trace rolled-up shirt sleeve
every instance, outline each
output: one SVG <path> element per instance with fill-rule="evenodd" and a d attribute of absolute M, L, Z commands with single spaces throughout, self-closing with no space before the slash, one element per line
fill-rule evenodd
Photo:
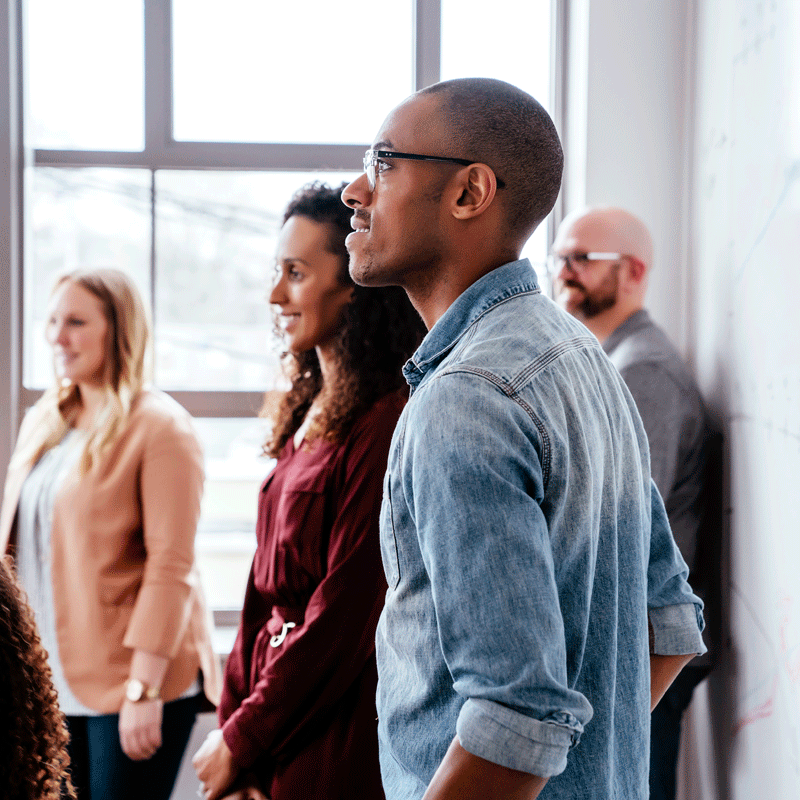
<path fill-rule="evenodd" d="M 496 703 L 470 699 L 463 706 L 455 729 L 462 747 L 472 754 L 509 768 L 545 777 L 550 777 L 559 774 L 566 768 L 568 751 L 577 741 L 584 727 L 574 718 L 565 717 L 562 723 L 544 722 L 528 717 Z"/>
<path fill-rule="evenodd" d="M 463 747 L 473 754 L 497 764 L 546 778 L 564 771 L 568 751 L 576 743 L 594 711 L 584 695 L 568 686 L 566 643 L 547 521 L 540 505 L 543 494 L 541 444 L 523 408 L 508 409 L 508 403 L 489 392 L 463 391 L 455 375 L 426 388 L 426 414 L 414 420 L 413 461 L 414 513 L 422 556 L 430 582 L 440 646 L 456 692 L 466 700 L 458 716 L 456 732 Z M 449 404 L 458 396 L 459 414 L 450 414 L 446 431 L 438 422 L 437 402 Z"/>
<path fill-rule="evenodd" d="M 673 538 L 662 499 L 655 484 L 651 481 L 651 527 L 650 558 L 648 568 L 648 613 L 651 632 L 651 651 L 658 655 L 669 655 L 704 654 L 707 649 L 702 640 L 704 621 L 702 613 L 703 603 L 692 591 L 688 581 L 689 570 Z"/>

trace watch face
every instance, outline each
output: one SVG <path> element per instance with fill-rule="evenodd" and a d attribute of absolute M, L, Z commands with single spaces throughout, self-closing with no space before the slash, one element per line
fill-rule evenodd
<path fill-rule="evenodd" d="M 130 679 L 127 684 L 126 689 L 126 697 L 129 701 L 134 702 L 140 701 L 144 693 L 144 685 L 139 679 Z"/>

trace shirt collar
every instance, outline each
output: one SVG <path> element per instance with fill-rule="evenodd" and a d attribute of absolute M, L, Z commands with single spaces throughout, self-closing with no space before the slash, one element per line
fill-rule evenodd
<path fill-rule="evenodd" d="M 427 373 L 436 367 L 462 336 L 482 315 L 498 304 L 514 296 L 525 293 L 540 292 L 535 272 L 528 259 L 520 259 L 497 268 L 483 276 L 465 290 L 453 303 L 431 329 L 415 353 L 403 366 L 403 374 L 413 390 Z"/>
<path fill-rule="evenodd" d="M 626 338 L 638 330 L 651 325 L 651 319 L 647 309 L 641 309 L 632 315 L 614 330 L 602 344 L 603 349 L 606 354 L 610 353 Z"/>

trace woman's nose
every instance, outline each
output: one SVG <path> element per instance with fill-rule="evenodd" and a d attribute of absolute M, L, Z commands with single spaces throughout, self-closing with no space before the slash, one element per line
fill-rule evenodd
<path fill-rule="evenodd" d="M 283 277 L 281 277 L 273 286 L 267 298 L 269 303 L 273 305 L 280 305 L 286 302 L 286 296 Z"/>
<path fill-rule="evenodd" d="M 46 333 L 46 337 L 51 346 L 58 345 L 63 346 L 66 342 L 66 331 L 64 326 L 57 323 L 51 323 Z"/>

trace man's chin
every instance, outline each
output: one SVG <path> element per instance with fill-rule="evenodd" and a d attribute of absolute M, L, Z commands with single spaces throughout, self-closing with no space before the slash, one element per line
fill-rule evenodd
<path fill-rule="evenodd" d="M 370 272 L 367 266 L 361 263 L 352 257 L 350 259 L 348 268 L 351 279 L 358 285 L 363 286 L 371 286 L 370 277 Z"/>
<path fill-rule="evenodd" d="M 372 261 L 358 258 L 351 255 L 349 262 L 349 273 L 352 280 L 358 285 L 366 287 L 378 287 L 394 285 L 376 269 L 375 265 Z"/>

